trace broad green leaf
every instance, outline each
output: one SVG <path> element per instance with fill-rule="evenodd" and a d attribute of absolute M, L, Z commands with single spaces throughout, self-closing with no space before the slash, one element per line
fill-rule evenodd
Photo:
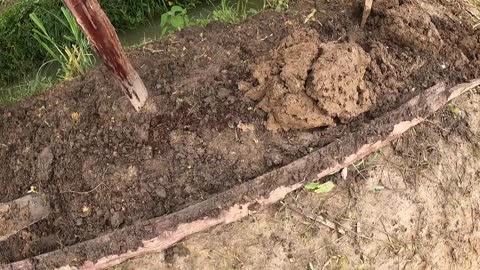
<path fill-rule="evenodd" d="M 180 6 L 173 6 L 171 9 L 171 11 L 175 13 L 176 12 L 183 12 L 184 10 L 185 9 Z"/>
<path fill-rule="evenodd" d="M 318 188 L 313 192 L 318 193 L 327 193 L 331 191 L 332 191 L 335 186 L 335 185 L 332 181 L 328 181 L 328 182 L 322 184 L 318 186 Z"/>
<path fill-rule="evenodd" d="M 305 184 L 305 189 L 310 190 L 316 190 L 319 186 L 321 184 L 315 183 L 310 183 L 306 185 Z"/>
<path fill-rule="evenodd" d="M 176 28 L 179 29 L 183 28 L 185 25 L 185 23 L 182 17 L 180 16 L 176 16 L 171 19 L 171 25 Z"/>
<path fill-rule="evenodd" d="M 160 25 L 162 27 L 164 27 L 168 21 L 169 17 L 170 16 L 166 13 L 164 13 L 163 15 L 162 13 Z"/>

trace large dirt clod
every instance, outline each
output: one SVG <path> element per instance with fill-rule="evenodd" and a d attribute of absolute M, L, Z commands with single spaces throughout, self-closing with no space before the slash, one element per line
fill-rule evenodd
<path fill-rule="evenodd" d="M 254 66 L 252 71 L 254 78 L 258 81 L 258 86 L 254 87 L 244 82 L 239 85 L 241 90 L 246 92 L 247 97 L 257 100 L 261 100 L 258 106 L 269 114 L 266 127 L 271 130 L 308 129 L 325 126 L 334 125 L 337 120 L 343 122 L 368 110 L 372 103 L 369 92 L 365 87 L 363 79 L 367 67 L 370 62 L 370 58 L 359 45 L 352 43 L 320 43 L 317 33 L 310 31 L 301 31 L 288 36 L 277 49 L 272 52 L 272 59 Z"/>

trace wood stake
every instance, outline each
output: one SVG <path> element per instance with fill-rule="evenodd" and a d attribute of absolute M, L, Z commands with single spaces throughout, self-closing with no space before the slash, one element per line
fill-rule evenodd
<path fill-rule="evenodd" d="M 361 24 L 361 28 L 365 28 L 364 27 L 368 18 L 370 14 L 373 2 L 373 0 L 365 0 L 363 13 L 362 18 Z"/>
<path fill-rule="evenodd" d="M 64 0 L 66 5 L 73 15 L 89 41 L 103 61 L 120 84 L 123 90 L 136 110 L 139 111 L 145 103 L 148 95 L 145 85 L 124 54 L 118 37 L 114 28 L 110 21 L 102 9 L 97 0 Z"/>

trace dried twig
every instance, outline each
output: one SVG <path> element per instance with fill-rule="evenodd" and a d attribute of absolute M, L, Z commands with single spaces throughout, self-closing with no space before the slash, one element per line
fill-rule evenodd
<path fill-rule="evenodd" d="M 88 191 L 83 192 L 79 191 L 76 191 L 70 190 L 62 192 L 63 193 L 72 193 L 76 194 L 85 195 L 95 191 L 97 189 L 103 184 L 104 184 L 105 181 L 100 182 L 97 186 L 92 189 Z"/>
<path fill-rule="evenodd" d="M 314 217 L 307 214 L 300 210 L 288 205 L 285 205 L 288 209 L 296 213 L 309 219 L 313 221 L 321 224 L 333 230 L 334 230 L 343 235 L 345 234 L 345 230 L 333 222 L 328 220 L 324 217 L 322 216 Z"/>

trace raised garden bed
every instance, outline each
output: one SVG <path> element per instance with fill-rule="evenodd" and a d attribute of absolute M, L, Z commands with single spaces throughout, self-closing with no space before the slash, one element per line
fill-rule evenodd
<path fill-rule="evenodd" d="M 210 25 L 206 28 L 189 28 L 167 40 L 152 44 L 130 55 L 152 96 L 144 111 L 137 115 L 103 69 L 95 70 L 83 78 L 65 83 L 47 94 L 0 110 L 2 117 L 0 159 L 5 168 L 0 178 L 0 203 L 22 197 L 31 186 L 48 197 L 52 210 L 49 217 L 0 243 L 0 263 L 10 263 L 5 269 L 49 268 L 68 264 L 96 268 L 109 266 L 136 255 L 165 248 L 189 234 L 218 224 L 231 222 L 264 205 L 274 202 L 304 183 L 340 169 L 394 138 L 407 128 L 419 122 L 455 96 L 479 83 L 457 85 L 479 77 L 479 42 L 469 23 L 458 19 L 459 8 L 436 1 L 406 1 L 401 5 L 376 5 L 363 31 L 358 28 L 362 6 L 342 2 L 315 4 L 301 1 L 285 13 L 265 12 L 238 26 Z M 353 68 L 351 81 L 357 81 L 362 90 L 336 102 L 352 109 L 329 109 L 323 116 L 305 106 L 279 102 L 269 91 L 283 84 L 290 92 L 298 85 L 311 99 L 319 78 L 327 77 L 319 66 L 331 60 L 332 74 L 343 74 L 352 61 L 338 60 L 355 51 L 363 52 Z M 313 18 L 304 23 L 314 6 L 319 10 Z M 332 126 L 295 130 L 306 125 L 328 125 Z M 286 72 L 294 65 L 294 71 L 306 70 L 306 75 Z M 355 47 L 337 47 L 332 45 L 353 43 Z M 293 108 L 297 115 L 281 108 Z M 364 70 L 364 76 L 358 75 L 358 69 Z"/>

